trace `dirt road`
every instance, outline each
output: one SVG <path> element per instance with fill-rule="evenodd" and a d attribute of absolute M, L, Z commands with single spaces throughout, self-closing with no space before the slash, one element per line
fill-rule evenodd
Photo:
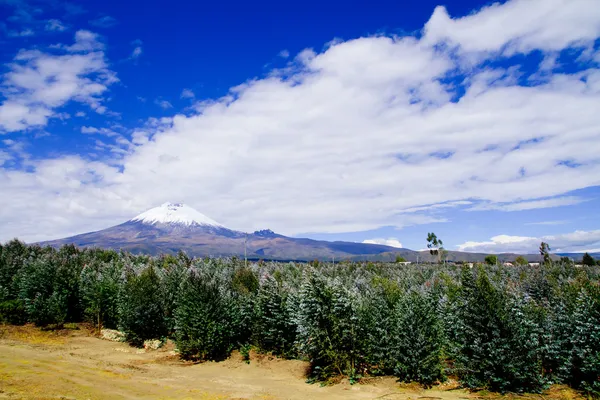
<path fill-rule="evenodd" d="M 43 332 L 36 328 L 0 326 L 0 398 L 19 399 L 266 399 L 389 399 L 419 399 L 454 400 L 477 397 L 462 390 L 452 390 L 447 386 L 424 391 L 413 385 L 401 386 L 391 378 L 376 378 L 365 384 L 350 385 L 346 382 L 326 387 L 306 384 L 304 376 L 307 365 L 301 361 L 281 360 L 266 357 L 254 356 L 248 366 L 238 355 L 219 363 L 188 364 L 180 361 L 169 349 L 143 351 L 124 344 L 98 339 L 81 330 L 54 332 Z M 561 391 L 561 398 L 566 398 Z"/>

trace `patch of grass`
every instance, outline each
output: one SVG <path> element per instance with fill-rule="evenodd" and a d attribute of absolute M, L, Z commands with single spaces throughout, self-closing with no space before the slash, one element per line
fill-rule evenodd
<path fill-rule="evenodd" d="M 16 326 L 12 326 L 6 325 L 0 333 L 0 337 L 5 340 L 11 340 L 33 345 L 38 345 L 59 346 L 64 344 L 66 338 L 55 331 L 44 331 L 32 325 Z"/>

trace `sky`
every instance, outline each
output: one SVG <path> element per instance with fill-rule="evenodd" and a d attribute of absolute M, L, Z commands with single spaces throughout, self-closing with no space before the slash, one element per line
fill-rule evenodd
<path fill-rule="evenodd" d="M 16 238 L 32 243 L 111 227 L 164 202 L 182 202 L 230 228 L 245 231 L 268 229 L 291 236 L 388 244 L 417 250 L 425 248 L 427 232 L 435 232 L 448 250 L 534 253 L 543 239 L 556 252 L 600 251 L 600 9 L 596 0 L 512 0 L 494 3 L 478 1 L 428 1 L 264 2 L 114 1 L 0 0 L 0 242 Z"/>

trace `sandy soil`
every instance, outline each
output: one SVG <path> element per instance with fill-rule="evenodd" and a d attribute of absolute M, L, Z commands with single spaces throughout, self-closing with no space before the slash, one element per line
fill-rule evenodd
<path fill-rule="evenodd" d="M 481 393 L 472 394 L 448 384 L 425 391 L 415 385 L 400 385 L 392 378 L 371 378 L 364 383 L 352 385 L 345 381 L 325 387 L 305 383 L 306 362 L 286 360 L 252 354 L 250 365 L 245 363 L 237 353 L 224 362 L 193 364 L 180 361 L 169 347 L 157 350 L 140 350 L 121 343 L 112 342 L 93 337 L 86 329 L 45 332 L 30 326 L 22 327 L 0 326 L 0 398 L 19 399 L 262 399 L 332 399 L 419 399 L 452 400 L 498 396 Z M 576 398 L 576 394 L 565 388 L 555 388 L 544 397 L 568 400 Z"/>

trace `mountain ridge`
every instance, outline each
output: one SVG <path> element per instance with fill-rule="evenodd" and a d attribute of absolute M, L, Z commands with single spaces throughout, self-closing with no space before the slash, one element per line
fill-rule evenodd
<path fill-rule="evenodd" d="M 247 233 L 229 229 L 192 208 L 181 203 L 164 203 L 160 206 L 150 209 L 121 224 L 97 231 L 80 234 L 65 238 L 37 243 L 57 247 L 67 244 L 73 244 L 79 247 L 97 247 L 156 255 L 162 253 L 176 253 L 181 250 L 192 256 L 203 257 L 246 256 L 251 259 L 262 259 L 296 261 L 324 260 L 377 261 L 394 261 L 398 255 L 409 261 L 431 262 L 436 259 L 426 251 L 419 251 L 376 244 L 339 241 L 325 241 L 306 238 L 294 238 L 278 234 L 268 229 Z M 448 261 L 458 261 L 473 262 L 483 261 L 488 254 L 448 251 Z M 505 253 L 497 255 L 501 261 L 513 261 L 519 254 Z M 524 255 L 531 262 L 539 261 L 540 255 Z"/>

